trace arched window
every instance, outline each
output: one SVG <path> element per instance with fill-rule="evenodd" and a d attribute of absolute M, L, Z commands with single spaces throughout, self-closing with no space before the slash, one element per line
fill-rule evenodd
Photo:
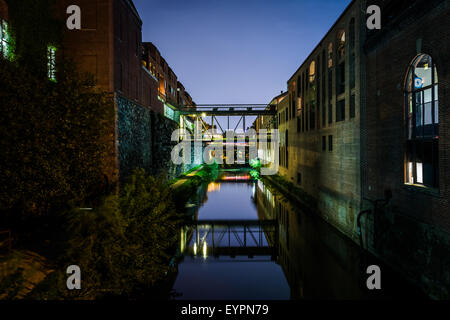
<path fill-rule="evenodd" d="M 342 30 L 338 32 L 337 39 L 338 44 L 337 46 L 338 58 L 338 62 L 340 62 L 340 60 L 345 59 L 345 51 L 346 35 L 344 30 Z"/>
<path fill-rule="evenodd" d="M 336 90 L 337 90 L 336 94 L 339 95 L 345 92 L 345 79 L 346 81 L 345 74 L 345 51 L 346 39 L 346 35 L 344 30 L 340 30 L 337 34 L 337 42 L 336 77 Z"/>
<path fill-rule="evenodd" d="M 408 184 L 417 184 L 435 188 L 439 186 L 438 176 L 439 176 L 438 158 L 439 126 L 438 97 L 438 80 L 436 67 L 431 57 L 425 53 L 415 58 L 410 67 L 406 79 L 405 87 L 406 123 L 407 143 L 406 147 L 405 182 Z"/>

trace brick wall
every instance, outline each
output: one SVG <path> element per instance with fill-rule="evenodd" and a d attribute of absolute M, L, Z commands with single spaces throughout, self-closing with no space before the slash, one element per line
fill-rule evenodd
<path fill-rule="evenodd" d="M 5 1 L 4 0 L 0 0 L 0 19 L 8 20 L 8 8 Z"/>
<path fill-rule="evenodd" d="M 365 181 L 365 194 L 372 199 L 383 198 L 386 190 L 392 191 L 393 197 L 390 204 L 384 209 L 375 212 L 371 247 L 373 251 L 401 270 L 434 297 L 448 297 L 450 293 L 447 289 L 450 285 L 450 234 L 450 159 L 449 155 L 450 145 L 449 79 L 450 39 L 450 5 L 447 1 L 416 1 L 414 5 L 406 2 L 397 2 L 392 10 L 397 10 L 396 18 L 384 18 L 381 31 L 370 33 L 366 44 L 367 60 L 367 120 L 364 124 L 367 130 L 367 177 Z M 405 79 L 411 63 L 418 54 L 429 54 L 437 65 L 439 101 L 439 189 L 433 189 L 405 184 L 406 124 L 405 117 Z M 390 10 L 389 1 L 368 1 L 380 5 L 382 9 Z"/>

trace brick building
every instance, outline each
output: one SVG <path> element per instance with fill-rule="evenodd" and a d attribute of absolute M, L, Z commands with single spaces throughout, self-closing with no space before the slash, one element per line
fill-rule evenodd
<path fill-rule="evenodd" d="M 156 79 L 158 84 L 157 91 L 158 98 L 161 103 L 161 107 L 157 111 L 166 115 L 166 116 L 175 120 L 176 116 L 174 114 L 178 106 L 194 106 L 195 104 L 189 94 L 185 89 L 182 83 L 178 81 L 176 74 L 175 74 L 161 54 L 157 47 L 152 42 L 145 42 L 143 45 L 143 64 L 146 70 Z"/>
<path fill-rule="evenodd" d="M 357 239 L 356 218 L 361 207 L 360 144 L 360 102 L 362 98 L 360 89 L 361 77 L 361 53 L 362 37 L 361 26 L 365 21 L 361 15 L 361 1 L 353 1 L 346 9 L 319 43 L 288 81 L 287 107 L 278 110 L 278 121 L 280 133 L 280 165 L 279 174 L 298 187 L 309 197 L 313 197 L 317 211 L 324 218 L 353 239 Z"/>
<path fill-rule="evenodd" d="M 428 0 L 424 1 L 368 1 L 367 5 L 375 4 L 380 6 L 382 14 L 382 29 L 368 32 L 365 44 L 366 62 L 366 98 L 365 103 L 366 115 L 362 125 L 362 137 L 365 143 L 363 169 L 364 197 L 371 199 L 381 199 L 392 196 L 388 206 L 378 205 L 372 220 L 369 241 L 371 250 L 409 277 L 417 282 L 433 297 L 450 297 L 450 105 L 450 68 L 450 5 L 449 1 Z"/>
<path fill-rule="evenodd" d="M 162 170 L 157 163 L 167 162 L 171 155 L 166 152 L 158 152 L 158 146 L 164 144 L 164 139 L 170 139 L 171 132 L 177 125 L 176 109 L 178 100 L 177 77 L 165 60 L 161 57 L 157 48 L 152 44 L 142 42 L 142 22 L 136 8 L 131 0 L 63 0 L 58 2 L 58 11 L 62 20 L 67 18 L 66 10 L 69 5 L 78 5 L 81 10 L 81 30 L 65 30 L 62 43 L 58 51 L 74 60 L 79 69 L 93 74 L 98 82 L 98 86 L 114 95 L 114 107 L 116 111 L 116 122 L 114 126 L 111 144 L 111 157 L 105 163 L 116 163 L 108 175 L 114 181 L 118 180 L 118 176 L 125 177 L 136 167 L 141 167 L 152 173 L 158 173 Z M 168 122 L 155 114 L 163 115 L 176 123 Z M 171 167 L 170 171 L 177 171 Z"/>
<path fill-rule="evenodd" d="M 320 216 L 356 242 L 360 243 L 357 219 L 361 216 L 362 245 L 418 285 L 432 297 L 450 297 L 450 275 L 450 214 L 450 174 L 448 110 L 450 44 L 450 5 L 448 1 L 436 0 L 425 1 L 353 0 L 320 42 L 288 81 L 288 95 L 278 107 L 277 124 L 280 131 L 280 163 L 279 174 L 295 187 L 296 196 L 307 203 Z M 367 30 L 365 10 L 372 4 L 379 5 L 382 15 L 382 30 Z M 262 117 L 256 120 L 256 128 L 264 128 Z M 366 209 L 371 209 L 369 214 L 359 215 Z"/>

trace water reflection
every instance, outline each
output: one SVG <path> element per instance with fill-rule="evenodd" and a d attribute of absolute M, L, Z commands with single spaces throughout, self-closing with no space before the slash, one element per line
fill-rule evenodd
<path fill-rule="evenodd" d="M 308 298 L 347 299 L 396 297 L 409 289 L 408 285 L 396 278 L 390 278 L 385 290 L 375 293 L 366 288 L 365 283 L 367 276 L 364 272 L 369 262 L 362 259 L 359 247 L 312 213 L 302 212 L 294 205 L 259 181 L 255 182 L 247 180 L 246 176 L 238 173 L 222 173 L 217 180 L 204 187 L 193 222 L 183 227 L 180 238 L 180 248 L 183 253 L 183 259 L 178 268 L 178 275 L 173 289 L 182 295 L 180 299 L 301 299 Z"/>

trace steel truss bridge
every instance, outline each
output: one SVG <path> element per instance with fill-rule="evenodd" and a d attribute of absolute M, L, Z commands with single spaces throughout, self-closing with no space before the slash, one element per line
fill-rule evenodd
<path fill-rule="evenodd" d="M 185 224 L 184 231 L 184 237 L 182 233 L 182 251 L 188 255 L 205 257 L 212 256 L 216 257 L 223 256 L 228 256 L 233 258 L 237 256 L 247 256 L 251 258 L 255 256 L 270 256 L 275 260 L 277 256 L 278 240 L 278 223 L 274 220 L 203 220 L 199 221 L 195 221 Z"/>
<path fill-rule="evenodd" d="M 251 116 L 273 116 L 275 118 L 277 112 L 276 105 L 260 104 L 202 104 L 194 106 L 186 106 L 176 110 L 180 113 L 180 117 L 189 117 L 193 118 L 206 117 L 211 117 L 211 127 L 213 127 L 216 122 L 222 133 L 226 132 L 221 126 L 216 117 L 227 117 L 227 121 L 228 125 L 226 129 L 230 129 L 230 117 L 240 116 L 240 118 L 234 130 L 235 132 L 242 122 L 243 131 L 245 132 L 246 128 L 246 117 Z"/>

